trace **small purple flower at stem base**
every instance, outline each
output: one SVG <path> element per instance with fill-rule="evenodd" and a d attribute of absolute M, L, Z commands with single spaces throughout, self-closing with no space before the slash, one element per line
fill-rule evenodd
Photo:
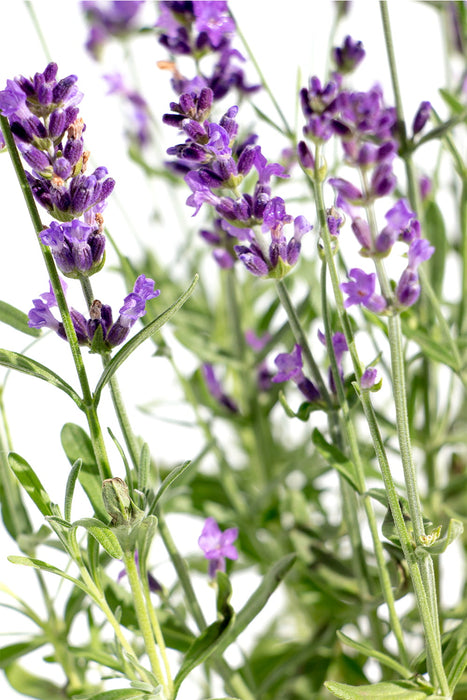
<path fill-rule="evenodd" d="M 375 385 L 377 381 L 377 376 L 378 372 L 375 367 L 368 367 L 363 373 L 360 381 L 360 385 L 363 390 L 368 390 L 372 389 Z"/>
<path fill-rule="evenodd" d="M 230 528 L 222 532 L 214 518 L 209 517 L 205 522 L 202 532 L 198 540 L 198 544 L 204 553 L 205 558 L 209 560 L 209 575 L 211 579 L 214 579 L 217 571 L 225 571 L 226 566 L 225 559 L 237 560 L 238 556 L 238 552 L 233 543 L 238 538 L 238 528 Z"/>
<path fill-rule="evenodd" d="M 362 304 L 371 311 L 378 313 L 385 309 L 387 305 L 385 299 L 381 296 L 375 293 L 375 289 L 376 277 L 375 273 L 366 274 L 364 271 L 358 268 L 352 268 L 349 273 L 349 277 L 352 281 L 341 284 L 341 288 L 348 296 L 344 303 L 344 307 L 347 308 L 356 304 Z"/>
<path fill-rule="evenodd" d="M 222 405 L 232 413 L 238 413 L 238 408 L 234 400 L 225 393 L 219 381 L 215 375 L 212 365 L 205 363 L 202 367 L 203 376 L 210 394 Z"/>
<path fill-rule="evenodd" d="M 274 361 L 279 371 L 271 380 L 276 383 L 292 380 L 297 386 L 308 401 L 312 403 L 320 399 L 320 393 L 313 383 L 303 374 L 302 351 L 300 344 L 296 344 L 292 353 L 282 353 L 277 356 Z"/>

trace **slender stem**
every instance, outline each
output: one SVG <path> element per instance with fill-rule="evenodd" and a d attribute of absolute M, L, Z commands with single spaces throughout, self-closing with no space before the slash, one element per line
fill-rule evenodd
<path fill-rule="evenodd" d="M 157 645 L 161 656 L 165 671 L 165 675 L 167 680 L 167 686 L 168 698 L 172 698 L 174 693 L 174 688 L 165 642 L 159 622 L 150 597 L 150 591 L 147 576 L 141 581 L 142 584 L 146 607 Z"/>
<path fill-rule="evenodd" d="M 329 409 L 333 409 L 333 403 L 323 379 L 319 368 L 311 352 L 307 337 L 304 332 L 298 315 L 289 295 L 287 288 L 283 280 L 276 281 L 276 291 L 289 320 L 290 326 L 296 340 L 301 346 L 305 362 L 311 374 L 324 401 Z"/>
<path fill-rule="evenodd" d="M 118 382 L 114 374 L 110 380 L 110 387 L 112 400 L 123 436 L 135 470 L 137 474 L 139 469 L 140 449 L 136 436 L 131 428 L 128 415 L 120 390 Z"/>
<path fill-rule="evenodd" d="M 86 303 L 88 310 L 90 309 L 94 300 L 94 297 L 91 284 L 89 277 L 84 276 L 80 276 L 79 280 L 80 282 L 83 293 Z"/>
<path fill-rule="evenodd" d="M 330 351 L 331 366 L 336 387 L 338 398 L 342 413 L 343 425 L 352 460 L 355 466 L 359 490 L 362 495 L 363 505 L 369 526 L 378 567 L 379 578 L 384 599 L 388 608 L 390 623 L 397 642 L 401 661 L 406 665 L 410 664 L 405 646 L 401 624 L 395 608 L 395 602 L 382 544 L 379 536 L 376 518 L 370 496 L 366 492 L 364 469 L 361 458 L 354 424 L 351 417 L 350 412 L 335 355 L 332 349 L 332 343 L 331 330 L 329 326 L 329 318 L 326 290 L 327 283 L 326 278 L 327 263 L 325 259 L 322 266 L 322 275 L 321 279 L 323 316 L 325 322 L 326 344 Z M 329 239 L 329 233 L 326 225 L 321 237 Z M 378 629 L 377 620 L 372 620 L 372 630 Z M 316 201 L 321 202 L 323 196 L 319 193 Z"/>
<path fill-rule="evenodd" d="M 47 61 L 51 62 L 52 58 L 44 35 L 37 17 L 33 4 L 32 0 L 25 0 L 24 4 L 30 16 L 31 20 L 39 39 L 41 45 L 45 55 Z"/>
<path fill-rule="evenodd" d="M 167 698 L 171 697 L 168 693 L 167 683 L 161 668 L 151 624 L 146 607 L 140 579 L 133 551 L 124 552 L 123 560 L 127 574 L 133 597 L 133 604 L 138 622 L 138 625 L 143 637 L 145 644 L 145 649 L 150 661 L 151 668 L 158 682 L 164 688 Z"/>
<path fill-rule="evenodd" d="M 185 560 L 181 556 L 170 533 L 162 513 L 158 511 L 158 529 L 176 572 L 188 603 L 188 607 L 199 630 L 201 632 L 206 628 L 207 624 L 193 588 Z M 219 659 L 214 662 L 214 666 L 225 682 L 229 692 L 234 692 L 242 700 L 255 700 L 255 698 L 239 674 L 233 671 L 224 659 Z"/>
<path fill-rule="evenodd" d="M 294 132 L 289 125 L 287 119 L 284 114 L 279 103 L 271 89 L 246 39 L 234 17 L 230 7 L 229 11 L 235 21 L 236 27 L 236 33 L 242 41 L 249 58 L 258 74 L 262 85 L 269 97 L 283 124 L 287 136 L 295 143 L 295 136 Z"/>

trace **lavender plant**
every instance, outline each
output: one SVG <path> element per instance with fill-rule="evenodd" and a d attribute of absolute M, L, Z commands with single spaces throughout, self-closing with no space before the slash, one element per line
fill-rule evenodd
<path fill-rule="evenodd" d="M 3 580 L 1 604 L 28 618 L 31 626 L 24 640 L 12 639 L 0 649 L 0 664 L 13 691 L 34 698 L 288 700 L 381 698 L 462 700 L 467 694 L 465 580 L 460 601 L 445 603 L 446 550 L 456 548 L 459 569 L 465 562 L 465 487 L 467 235 L 466 176 L 461 140 L 465 135 L 465 50 L 467 19 L 464 2 L 430 3 L 445 28 L 448 84 L 440 90 L 439 105 L 425 99 L 406 123 L 387 2 L 380 2 L 380 34 L 391 76 L 392 93 L 360 80 L 360 67 L 373 60 L 359 38 L 340 31 L 352 17 L 350 3 L 336 3 L 327 71 L 300 82 L 296 125 L 289 124 L 280 96 L 272 93 L 235 19 L 235 3 L 217 2 L 82 2 L 81 9 L 89 30 L 85 46 L 94 61 L 105 61 L 107 45 L 120 43 L 129 62 L 132 42 L 151 40 L 157 66 L 167 71 L 174 99 L 151 113 L 152 95 L 140 92 L 136 73 L 129 79 L 106 64 L 103 81 L 126 105 L 128 156 L 166 199 L 186 200 L 180 223 L 153 224 L 166 232 L 180 224 L 184 246 L 169 263 L 155 243 L 131 240 L 125 226 L 105 226 L 117 201 L 118 172 L 90 165 L 100 146 L 78 109 L 87 86 L 60 72 L 60 56 L 31 77 L 8 77 L 0 96 L 1 141 L 22 192 L 49 285 L 26 310 L 1 301 L 0 320 L 34 340 L 24 352 L 0 349 L 0 364 L 7 369 L 1 393 L 0 498 L 4 527 L 17 548 L 8 558 L 36 582 L 44 612 Z M 8 421 L 8 391 L 19 372 L 47 382 L 71 400 L 77 420 L 61 428 L 62 462 L 53 479 L 33 467 L 30 446 L 14 443 Z M 135 350 L 151 346 L 151 377 L 170 373 L 186 420 L 176 416 L 177 443 L 168 457 L 160 452 L 160 418 L 149 404 L 144 409 L 152 430 L 140 438 L 140 423 L 118 379 L 137 369 Z M 107 255 L 128 293 L 112 312 Z M 43 365 L 34 354 L 47 341 L 59 359 L 71 353 L 70 377 L 52 357 Z M 27 670 L 29 656 L 39 651 L 53 670 L 49 677 Z M 442 181 L 446 168 L 450 175 L 450 218 Z M 58 478 L 63 480 L 63 507 L 52 500 Z M 171 409 L 155 380 L 156 406 Z M 437 154 L 428 168 L 422 157 L 425 147 Z M 186 462 L 172 456 L 183 444 Z M 81 296 L 79 309 L 67 301 Z"/>

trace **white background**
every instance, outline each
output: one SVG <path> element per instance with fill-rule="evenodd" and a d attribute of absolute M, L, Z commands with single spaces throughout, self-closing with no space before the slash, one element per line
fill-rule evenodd
<path fill-rule="evenodd" d="M 106 165 L 118 183 L 106 213 L 106 223 L 126 254 L 138 258 L 138 240 L 153 243 L 159 255 L 173 263 L 183 276 L 183 260 L 177 260 L 176 250 L 182 242 L 179 219 L 168 229 L 152 219 L 153 210 L 164 210 L 167 194 L 144 181 L 138 168 L 126 160 L 126 146 L 122 136 L 122 120 L 116 98 L 107 97 L 101 74 L 129 68 L 118 47 L 109 47 L 105 54 L 105 66 L 96 63 L 82 50 L 87 32 L 77 3 L 57 0 L 34 1 L 33 5 L 52 57 L 59 64 L 59 76 L 76 73 L 85 96 L 79 108 L 87 126 L 85 142 L 96 165 Z M 334 10 L 333 3 L 320 0 L 234 0 L 230 6 L 266 77 L 291 123 L 295 114 L 297 75 L 301 74 L 300 86 L 313 74 L 323 75 L 328 38 Z M 22 376 L 10 376 L 5 394 L 14 448 L 34 466 L 54 500 L 61 503 L 68 464 L 60 448 L 59 431 L 65 421 L 82 422 L 72 403 L 53 388 Z M 422 100 L 429 100 L 442 115 L 445 112 L 437 89 L 445 84 L 443 54 L 437 13 L 423 3 L 391 0 L 389 4 L 400 75 L 402 96 L 408 123 Z M 0 194 L 2 206 L 2 253 L 0 257 L 0 298 L 27 312 L 34 297 L 47 290 L 47 278 L 22 199 L 7 154 L 0 157 Z M 16 74 L 30 75 L 45 68 L 47 61 L 24 4 L 16 0 L 3 12 L 0 51 L 0 90 Z M 356 0 L 336 37 L 340 43 L 347 33 L 363 41 L 368 56 L 357 72 L 358 89 L 366 90 L 377 81 L 383 85 L 388 103 L 393 103 L 377 1 Z M 153 349 L 142 347 L 130 367 L 123 367 L 120 383 L 130 406 L 178 397 L 167 380 L 167 368 L 163 361 L 149 358 Z M 132 419 L 137 429 L 150 444 L 155 458 L 173 464 L 194 457 L 200 444 L 193 432 L 184 431 L 182 439 L 178 428 L 133 411 Z M 174 97 L 168 84 L 168 75 L 156 68 L 156 61 L 167 57 L 163 49 L 148 36 L 133 51 L 143 93 L 150 102 L 157 120 L 167 109 Z M 0 532 L 0 579 L 35 606 L 36 582 L 31 569 L 20 569 L 6 562 L 6 555 L 15 552 L 15 545 L 5 533 Z M 50 335 L 30 353 L 76 384 L 70 358 L 57 338 Z M 96 296 L 117 308 L 126 292 L 120 280 L 109 271 L 95 279 Z M 175 522 L 181 552 L 194 553 L 202 523 L 189 527 L 182 521 Z M 26 337 L 1 326 L 0 346 L 22 352 L 27 342 Z M 7 634 L 13 629 L 25 629 L 23 619 L 2 610 L 0 634 Z M 238 608 L 249 593 L 250 579 L 245 582 L 239 576 L 235 587 L 234 606 Z M 209 618 L 213 615 L 213 593 L 202 580 L 197 582 Z M 278 145 L 270 134 L 263 150 L 269 159 L 275 160 L 283 144 Z M 19 697 L 0 676 L 0 695 L 7 700 Z M 180 199 L 180 216 L 191 230 L 194 224 L 184 206 L 184 194 Z M 153 560 L 161 562 L 158 573 L 163 572 L 166 554 L 157 547 Z M 98 358 L 92 356 L 89 363 L 92 377 L 99 376 Z M 194 700 L 194 692 L 187 685 L 179 700 Z M 119 475 L 122 468 L 112 445 L 109 449 Z M 165 408 L 176 418 L 182 409 L 176 403 Z M 261 98 L 261 107 L 270 114 L 274 112 L 266 97 Z M 153 10 L 149 2 L 144 10 L 148 21 L 152 22 Z M 250 83 L 257 81 L 252 65 L 247 68 Z M 161 295 L 160 309 L 172 302 Z M 452 576 L 454 586 L 448 596 L 456 595 L 456 576 Z M 1 647 L 12 639 L 0 636 Z M 168 144 L 176 132 L 165 135 Z"/>

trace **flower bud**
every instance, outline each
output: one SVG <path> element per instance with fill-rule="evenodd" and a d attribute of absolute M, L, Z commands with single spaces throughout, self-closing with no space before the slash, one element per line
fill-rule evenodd
<path fill-rule="evenodd" d="M 131 527 L 141 520 L 143 513 L 140 509 L 136 507 L 129 495 L 128 485 L 119 477 L 115 477 L 104 480 L 102 487 L 102 495 L 105 508 L 111 518 L 111 524 L 116 527 L 123 526 Z"/>

